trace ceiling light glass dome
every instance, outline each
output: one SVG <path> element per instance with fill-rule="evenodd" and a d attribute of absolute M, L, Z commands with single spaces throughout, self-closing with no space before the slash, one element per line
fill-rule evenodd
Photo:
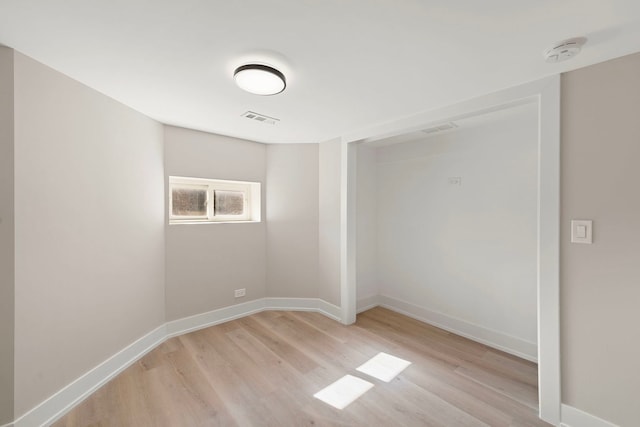
<path fill-rule="evenodd" d="M 281 72 L 274 68 L 266 65 L 258 64 L 247 64 L 237 68 L 234 73 L 234 78 L 237 85 L 242 89 L 248 92 L 259 95 L 274 95 L 282 92 L 286 87 L 286 81 L 285 77 Z"/>

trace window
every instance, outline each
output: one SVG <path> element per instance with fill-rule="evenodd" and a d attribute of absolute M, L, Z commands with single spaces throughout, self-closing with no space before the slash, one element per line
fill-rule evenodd
<path fill-rule="evenodd" d="M 260 183 L 251 182 L 219 180 L 170 176 L 169 181 L 169 223 L 236 222 L 260 222 Z"/>

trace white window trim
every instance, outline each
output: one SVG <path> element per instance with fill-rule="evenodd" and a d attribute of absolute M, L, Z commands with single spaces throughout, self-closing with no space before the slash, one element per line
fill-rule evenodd
<path fill-rule="evenodd" d="M 260 200 L 261 184 L 258 182 L 236 181 L 174 176 L 169 176 L 169 184 L 168 211 L 169 224 L 190 224 L 235 223 L 260 222 L 261 201 Z M 207 193 L 207 215 L 199 217 L 178 215 L 173 215 L 172 210 L 173 201 L 172 195 L 174 187 L 181 188 L 199 188 L 206 189 Z M 214 215 L 214 195 L 216 190 L 229 191 L 238 191 L 244 193 L 244 214 L 240 216 L 236 215 Z"/>

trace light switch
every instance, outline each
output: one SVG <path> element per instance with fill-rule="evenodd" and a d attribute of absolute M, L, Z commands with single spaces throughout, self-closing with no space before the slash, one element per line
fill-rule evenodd
<path fill-rule="evenodd" d="M 571 220 L 571 243 L 577 243 L 592 244 L 592 220 Z"/>

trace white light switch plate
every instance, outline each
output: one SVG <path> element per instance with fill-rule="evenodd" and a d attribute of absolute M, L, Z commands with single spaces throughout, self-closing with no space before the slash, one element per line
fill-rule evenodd
<path fill-rule="evenodd" d="M 571 220 L 571 242 L 574 243 L 592 244 L 592 220 Z"/>

